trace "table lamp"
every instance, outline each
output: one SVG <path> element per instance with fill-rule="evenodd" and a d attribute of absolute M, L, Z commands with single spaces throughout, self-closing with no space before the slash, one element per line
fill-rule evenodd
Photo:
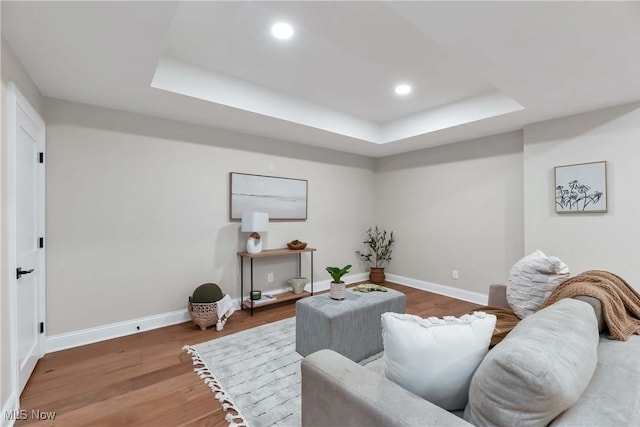
<path fill-rule="evenodd" d="M 250 233 L 247 243 L 247 252 L 253 254 L 262 252 L 262 240 L 259 232 L 264 232 L 268 231 L 269 219 L 268 213 L 258 212 L 247 212 L 242 215 L 241 231 Z"/>

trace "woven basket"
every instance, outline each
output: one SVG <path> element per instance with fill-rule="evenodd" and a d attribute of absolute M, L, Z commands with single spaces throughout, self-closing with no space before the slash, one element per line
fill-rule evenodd
<path fill-rule="evenodd" d="M 189 313 L 194 324 L 200 327 L 201 330 L 205 330 L 207 327 L 215 325 L 218 321 L 217 303 L 193 303 L 191 297 L 189 297 L 188 306 Z"/>
<path fill-rule="evenodd" d="M 288 243 L 287 244 L 288 248 L 292 250 L 301 250 L 306 248 L 307 244 L 306 242 L 300 242 L 296 244 L 290 242 Z"/>

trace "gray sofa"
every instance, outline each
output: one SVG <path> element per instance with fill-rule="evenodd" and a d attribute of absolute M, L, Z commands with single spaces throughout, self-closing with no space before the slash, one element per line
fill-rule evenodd
<path fill-rule="evenodd" d="M 469 401 L 465 411 L 449 412 L 411 393 L 373 370 L 358 364 L 330 350 L 321 350 L 306 357 L 302 363 L 302 425 L 311 427 L 334 426 L 431 426 L 510 425 L 527 426 L 542 425 L 565 426 L 640 426 L 640 336 L 635 335 L 625 342 L 608 340 L 606 331 L 602 332 L 602 316 L 599 302 L 588 298 L 560 301 L 522 321 L 502 342 L 488 353 L 474 374 L 469 391 Z M 505 307 L 506 302 L 504 287 L 493 285 L 489 297 L 489 305 Z M 516 366 L 525 360 L 527 367 L 523 369 Z"/>

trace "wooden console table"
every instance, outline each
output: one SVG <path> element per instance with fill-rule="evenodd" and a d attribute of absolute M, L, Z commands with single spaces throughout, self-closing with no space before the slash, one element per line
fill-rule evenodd
<path fill-rule="evenodd" d="M 240 271 L 241 293 L 241 309 L 248 308 L 253 316 L 254 308 L 265 306 L 290 300 L 296 300 L 308 296 L 313 295 L 313 253 L 317 249 L 308 247 L 300 250 L 292 250 L 287 248 L 269 249 L 254 254 L 246 252 L 237 252 L 240 259 Z M 256 305 L 249 297 L 249 300 L 244 300 L 244 273 L 243 262 L 245 258 L 250 258 L 250 291 L 254 291 L 253 259 L 258 258 L 280 256 L 284 256 L 298 254 L 298 277 L 301 277 L 301 254 L 305 252 L 310 252 L 310 276 L 311 292 L 304 291 L 300 294 L 293 294 L 293 292 L 287 292 L 276 295 L 274 300 Z"/>

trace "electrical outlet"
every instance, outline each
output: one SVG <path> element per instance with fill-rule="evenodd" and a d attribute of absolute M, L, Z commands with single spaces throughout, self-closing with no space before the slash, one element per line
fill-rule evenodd
<path fill-rule="evenodd" d="M 274 274 L 273 272 L 269 272 L 267 275 L 267 283 L 273 283 L 274 281 Z"/>
<path fill-rule="evenodd" d="M 451 273 L 452 279 L 457 280 L 459 279 L 459 274 L 458 270 L 454 270 L 456 269 L 452 270 L 452 275 Z"/>

